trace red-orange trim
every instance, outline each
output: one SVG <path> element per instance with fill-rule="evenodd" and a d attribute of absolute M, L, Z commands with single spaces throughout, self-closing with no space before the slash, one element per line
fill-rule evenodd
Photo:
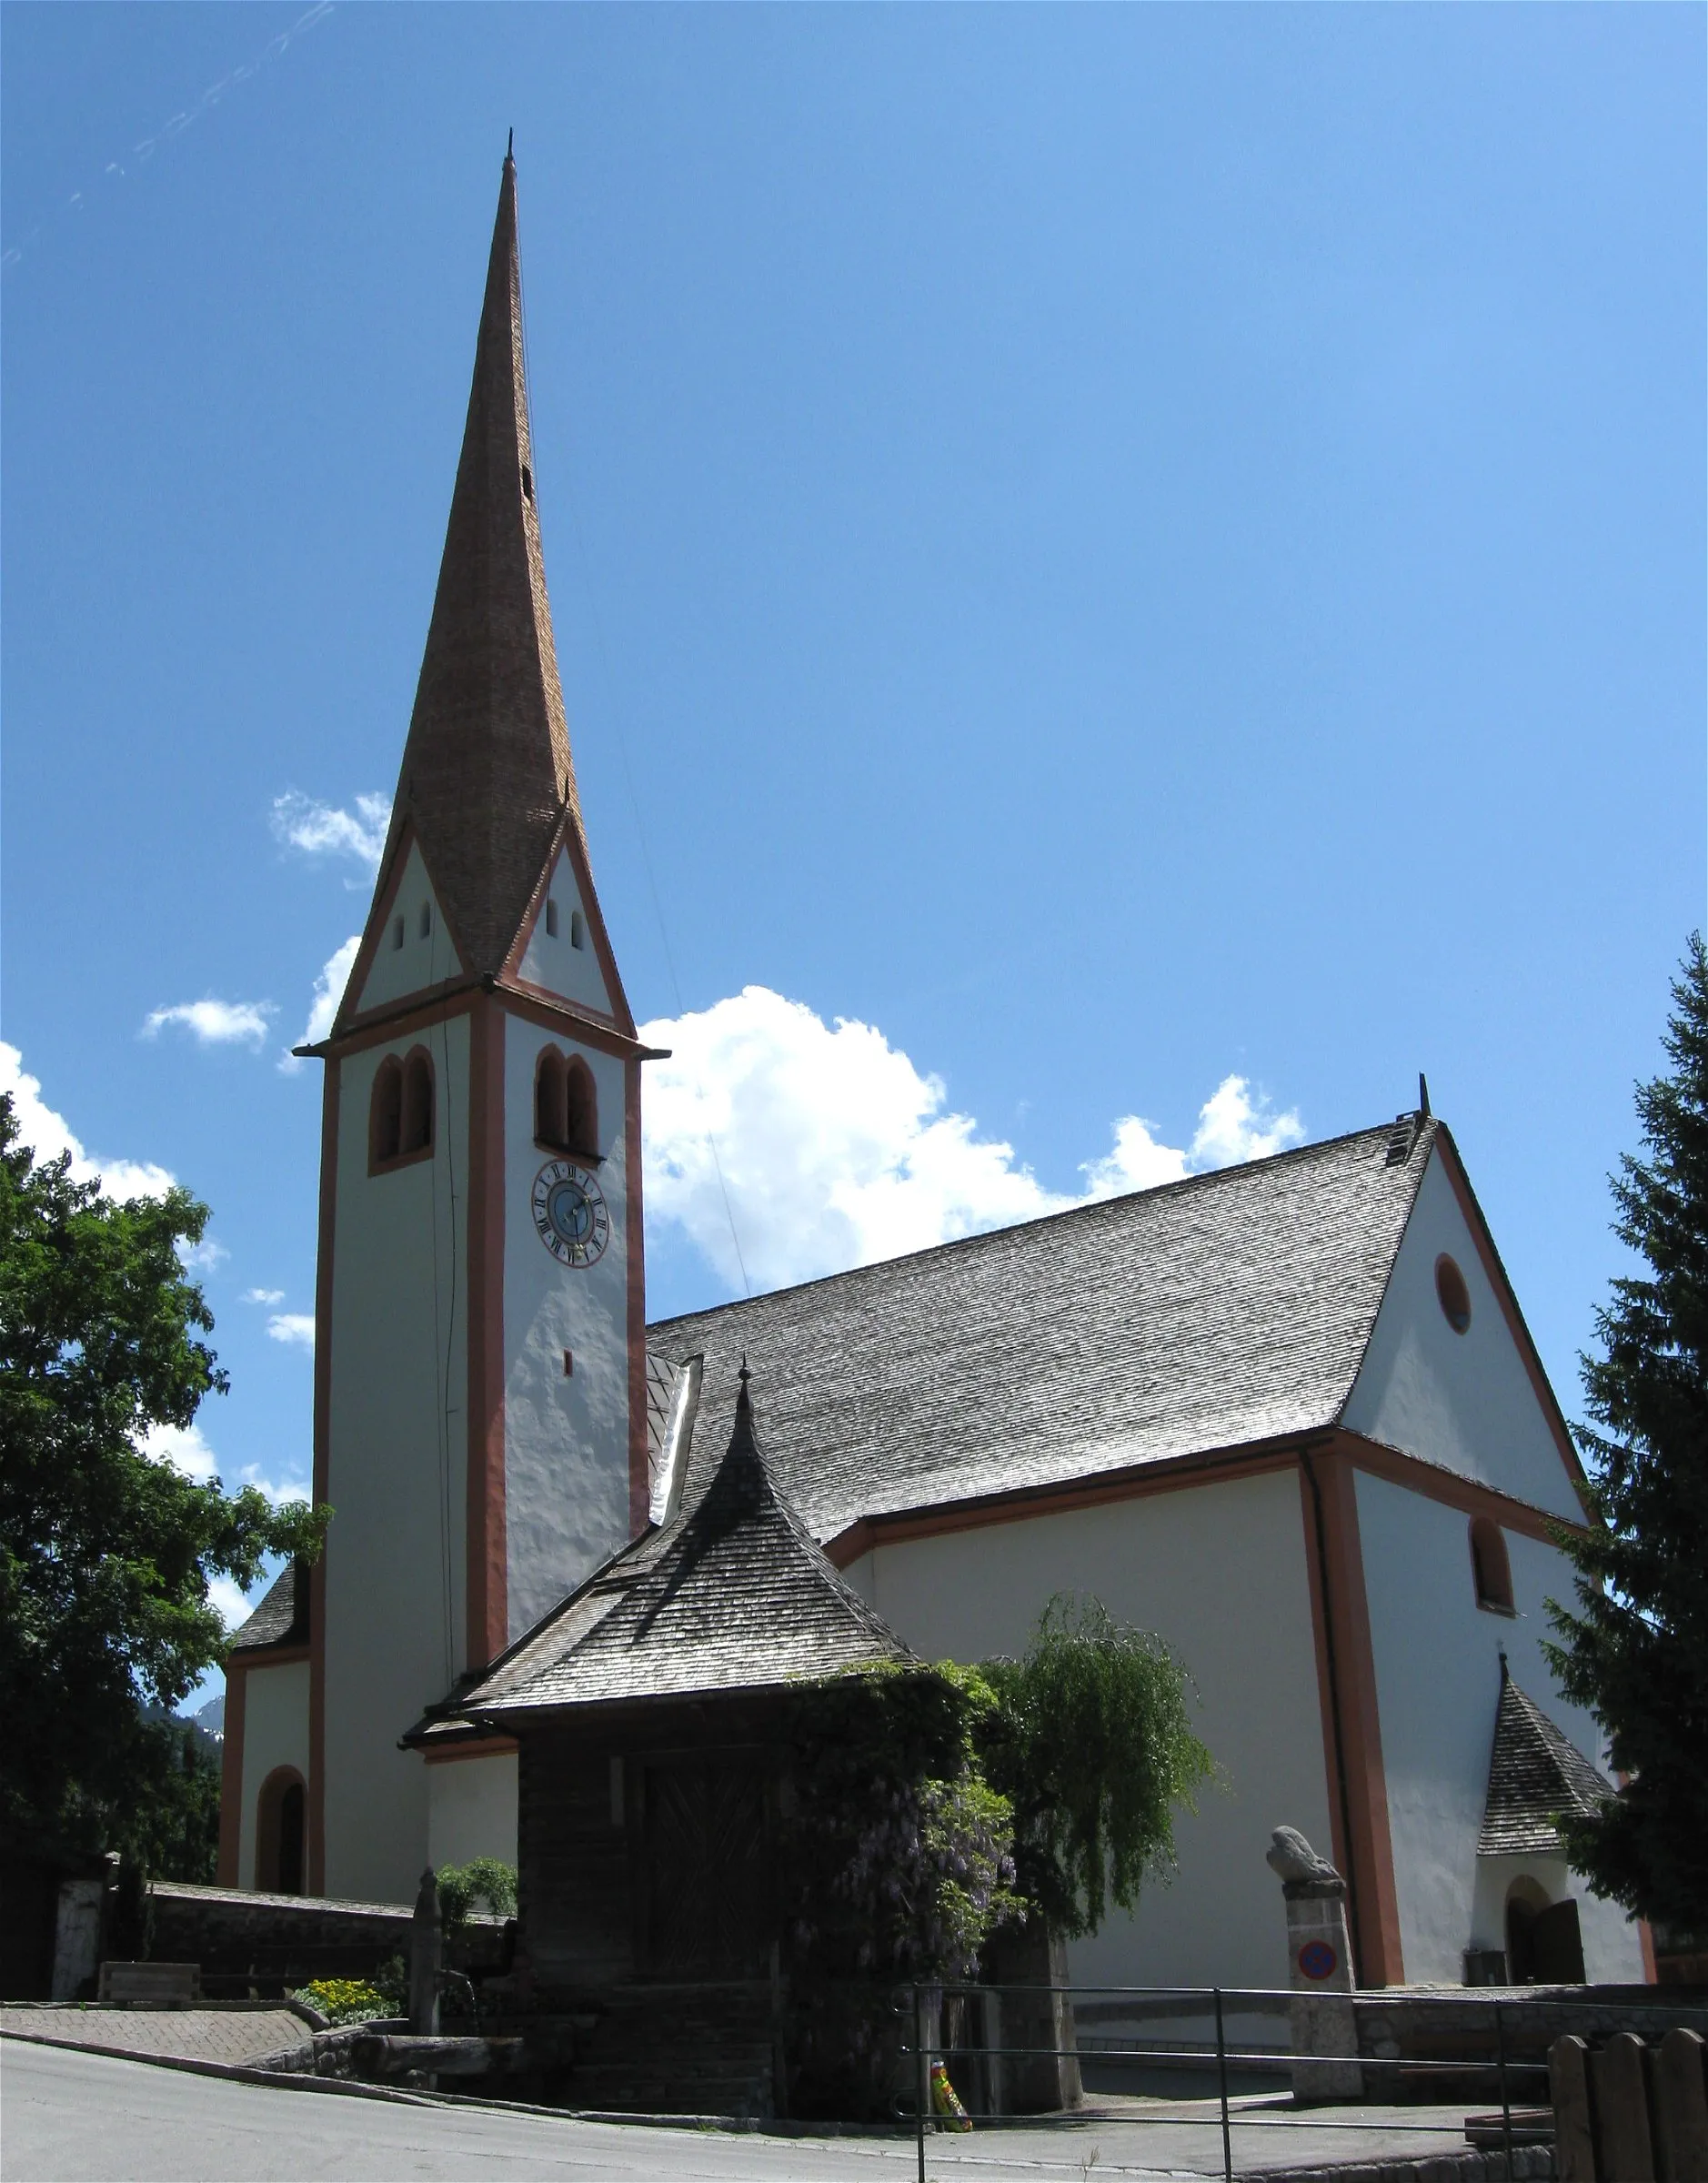
<path fill-rule="evenodd" d="M 432 1766 L 475 1759 L 515 1755 L 520 1747 L 515 1738 L 499 1735 L 490 1735 L 447 1745 L 443 1747 L 417 1746 L 426 1764 Z"/>
<path fill-rule="evenodd" d="M 312 1658 L 312 1646 L 308 1642 L 296 1645 L 260 1646 L 244 1649 L 237 1656 L 245 1672 L 259 1672 L 272 1667 L 300 1664 Z"/>
<path fill-rule="evenodd" d="M 1343 1876 L 1351 1872 L 1351 1852 L 1347 1837 L 1345 1802 L 1341 1785 L 1346 1762 L 1338 1715 L 1334 1655 L 1330 1627 L 1326 1572 L 1319 1547 L 1316 1504 L 1304 1454 L 1297 1464 L 1304 1537 L 1304 1552 L 1317 1675 L 1327 1802 L 1330 1817 L 1332 1861 Z"/>
<path fill-rule="evenodd" d="M 877 1546 L 1088 1507 L 1285 1468 L 1295 1461 L 1301 1436 L 1295 1434 L 1281 1439 L 1159 1459 L 1092 1476 L 860 1517 L 823 1544 L 823 1552 L 842 1570 Z M 1553 1525 L 1565 1520 L 1406 1453 L 1341 1430 L 1334 1436 L 1361 1468 L 1471 1514 L 1491 1514 L 1503 1527 L 1551 1544 Z"/>
<path fill-rule="evenodd" d="M 296 1053 L 315 1057 L 354 1053 L 447 1021 L 468 1009 L 481 993 L 495 992 L 502 997 L 514 1015 L 621 1058 L 667 1059 L 667 1051 L 651 1048 L 598 1016 L 564 999 L 518 982 L 458 975 L 356 1018 L 323 1041 L 292 1050 Z"/>
<path fill-rule="evenodd" d="M 625 1182 L 629 1428 L 628 1440 L 630 1536 L 638 1536 L 648 1521 L 650 1494 L 647 1422 L 647 1340 L 642 1188 L 641 1069 L 639 1057 L 632 1057 L 625 1063 Z"/>
<path fill-rule="evenodd" d="M 246 1663 L 229 1659 L 226 1670 L 226 1697 L 223 1735 L 221 1797 L 216 1878 L 219 1886 L 239 1887 L 242 1806 L 242 1778 L 246 1689 Z"/>
<path fill-rule="evenodd" d="M 466 1665 L 471 1672 L 483 1667 L 507 1645 L 507 1549 L 506 1525 L 504 1351 L 505 1013 L 490 998 L 483 997 L 473 1011 L 470 1031 L 468 1273 L 468 1430 L 466 1488 Z"/>
<path fill-rule="evenodd" d="M 1445 1124 L 1438 1122 L 1435 1147 L 1489 1281 L 1547 1421 L 1576 1495 L 1589 1515 L 1586 1478 L 1565 1419 L 1555 1396 L 1453 1140 Z"/>
<path fill-rule="evenodd" d="M 329 1502 L 329 1439 L 333 1284 L 341 1073 L 341 1061 L 329 1058 L 324 1081 L 316 1305 L 316 1346 L 314 1368 L 314 1447 L 313 1497 L 317 1507 Z M 310 1581 L 310 1653 L 307 1890 L 312 1895 L 324 1895 L 326 1887 L 326 1568 L 335 1546 L 330 1531 L 323 1556 Z"/>
<path fill-rule="evenodd" d="M 1380 1727 L 1379 1704 L 1355 1495 L 1354 1464 L 1338 1445 L 1314 1457 L 1323 1499 L 1327 1562 L 1324 1576 L 1334 1618 L 1340 1722 L 1351 1806 L 1352 1884 L 1357 1911 L 1359 1977 L 1365 1987 L 1402 1984 L 1403 1967 Z"/>
<path fill-rule="evenodd" d="M 1342 1428 L 1337 1438 L 1359 1468 L 1472 1516 L 1488 1516 L 1500 1526 L 1542 1543 L 1552 1544 L 1555 1525 L 1579 1531 L 1583 1527 L 1452 1471 Z"/>

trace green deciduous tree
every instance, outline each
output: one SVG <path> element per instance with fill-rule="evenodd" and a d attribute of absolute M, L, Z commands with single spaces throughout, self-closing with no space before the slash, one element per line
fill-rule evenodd
<path fill-rule="evenodd" d="M 252 1584 L 269 1554 L 316 1553 L 325 1521 L 299 1503 L 276 1509 L 253 1487 L 228 1497 L 217 1482 L 197 1484 L 145 1449 L 151 1427 L 188 1427 L 204 1395 L 226 1384 L 205 1340 L 213 1322 L 181 1253 L 202 1239 L 208 1212 L 178 1188 L 157 1199 L 111 1202 L 96 1184 L 73 1182 L 66 1158 L 38 1164 L 20 1140 L 9 1095 L 0 1095 L 0 1705 L 7 1728 L 7 1759 L 0 1776 L 0 1834 L 11 1847 L 79 1853 L 116 1849 L 158 1872 L 202 1862 L 216 1796 L 207 1766 L 179 1724 L 146 1715 L 146 1705 L 171 1709 L 225 1654 L 224 1631 L 207 1588 L 217 1574 Z"/>
<path fill-rule="evenodd" d="M 1022 1659 L 986 1661 L 980 1669 L 999 1701 L 978 1732 L 987 1776 L 1014 1806 L 1018 1891 L 1069 1938 L 1096 1932 L 1110 1905 L 1133 1908 L 1144 1879 L 1173 1869 L 1173 1813 L 1195 1808 L 1195 1793 L 1215 1772 L 1211 1755 L 1191 1725 L 1190 1685 L 1184 1671 L 1158 1636 L 1118 1624 L 1099 1601 L 1063 1594 L 1050 1601 Z"/>
<path fill-rule="evenodd" d="M 1625 1156 L 1614 1182 L 1615 1232 L 1649 1269 L 1613 1282 L 1611 1301 L 1595 1320 L 1601 1353 L 1582 1363 L 1591 1424 L 1576 1430 L 1591 1476 L 1592 1527 L 1559 1537 L 1577 1568 L 1574 1607 L 1548 1606 L 1560 1643 L 1548 1650 L 1567 1696 L 1592 1711 L 1609 1735 L 1613 1766 L 1630 1778 L 1598 1816 L 1562 1821 L 1572 1861 L 1596 1891 L 1638 1913 L 1682 1928 L 1708 1929 L 1708 957 L 1695 934 L 1673 989 L 1674 1006 L 1663 1043 L 1673 1069 L 1636 1092 L 1644 1157 Z"/>

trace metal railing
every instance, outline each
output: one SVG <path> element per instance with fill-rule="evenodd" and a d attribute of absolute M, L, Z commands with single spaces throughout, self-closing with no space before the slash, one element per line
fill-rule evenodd
<path fill-rule="evenodd" d="M 1420 2012 L 1472 2016 L 1485 2029 L 1473 2052 L 1442 2055 L 1440 2029 L 1428 2028 L 1429 2053 L 1324 2052 L 1299 2042 L 1294 2011 L 1300 2002 L 1342 2001 L 1356 2050 L 1355 2008 L 1413 1999 L 1376 1989 L 1323 1995 L 1270 1988 L 915 1983 L 896 1988 L 894 2007 L 902 2022 L 901 2055 L 911 2060 L 912 2097 L 898 2096 L 897 2118 L 914 2121 L 919 2183 L 926 2183 L 926 2142 L 937 2129 L 1020 2123 L 1029 2128 L 1152 2127 L 1220 2128 L 1223 2183 L 1233 2183 L 1233 2132 L 1281 2124 L 1275 2106 L 1246 2110 L 1230 2084 L 1232 2073 L 1291 2080 L 1297 2072 L 1336 2067 L 1357 2071 L 1363 2092 L 1339 2096 L 1342 2105 L 1379 2096 L 1385 2076 L 1415 2093 L 1432 2077 L 1484 2082 L 1499 2096 L 1499 2148 L 1510 2178 L 1516 2142 L 1537 2143 L 1537 2122 L 1514 2111 L 1525 2088 L 1541 2082 L 1545 2107 L 1549 2062 L 1512 2052 L 1512 2018 L 1524 2017 L 1532 2038 L 1539 2009 L 1552 2020 L 1570 2014 L 1679 2019 L 1698 2010 L 1663 2001 L 1567 2000 L 1552 1992 L 1531 1999 L 1465 1992 L 1415 1997 Z M 1121 2064 L 1139 2073 L 1170 2068 L 1215 2076 L 1215 2112 L 1201 2118 L 1173 2112 L 1094 2108 L 1010 2109 L 987 2097 L 966 2123 L 933 2110 L 932 2064 L 969 2063 L 989 2089 L 1001 2082 L 1007 2067 L 1050 2062 L 1100 2069 Z M 1205 2037 L 1166 2044 L 1105 2041 L 1051 2045 L 947 2036 L 946 2014 L 958 2013 L 968 2031 L 993 1996 L 1000 2003 L 1027 1996 L 1050 2008 L 1090 2001 L 1099 2017 L 1139 2025 L 1189 2014 L 1205 2023 Z M 1466 2138 L 1466 2124 L 1428 2119 L 1340 2118 L 1313 2099 L 1305 2128 L 1317 2131 Z M 1264 2047 L 1230 2037 L 1229 2019 L 1268 2014 L 1288 2019 L 1287 2046 Z M 1175 2096 L 1151 2094 L 1158 2110 L 1197 2103 Z"/>

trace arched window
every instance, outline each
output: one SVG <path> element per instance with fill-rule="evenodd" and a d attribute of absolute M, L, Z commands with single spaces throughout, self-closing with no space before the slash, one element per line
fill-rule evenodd
<path fill-rule="evenodd" d="M 380 1063 L 374 1081 L 370 1107 L 370 1170 L 395 1160 L 401 1150 L 403 1081 L 402 1065 L 395 1056 L 388 1056 Z"/>
<path fill-rule="evenodd" d="M 275 1768 L 263 1781 L 257 1802 L 255 1886 L 259 1892 L 300 1896 L 305 1890 L 306 1815 L 306 1786 L 299 1771 L 287 1766 Z"/>
<path fill-rule="evenodd" d="M 1478 1607 L 1511 1615 L 1515 1612 L 1509 1556 L 1502 1532 L 1491 1518 L 1481 1516 L 1472 1519 L 1470 1528 L 1470 1543 Z"/>
<path fill-rule="evenodd" d="M 386 1056 L 376 1071 L 370 1104 L 369 1173 L 427 1155 L 433 1146 L 435 1124 L 434 1077 L 431 1061 L 425 1047 L 417 1047 L 406 1057 Z"/>
<path fill-rule="evenodd" d="M 567 1056 L 554 1045 L 542 1049 L 537 1061 L 535 1094 L 536 1141 L 540 1147 L 589 1161 L 599 1158 L 597 1095 L 590 1070 L 580 1056 Z"/>
<path fill-rule="evenodd" d="M 434 1142 L 434 1082 L 431 1062 L 424 1048 L 416 1048 L 404 1061 L 400 1153 L 406 1155 L 429 1151 Z"/>
<path fill-rule="evenodd" d="M 535 1094 L 536 1141 L 542 1149 L 568 1151 L 567 1059 L 557 1047 L 548 1046 L 541 1050 L 537 1061 Z"/>

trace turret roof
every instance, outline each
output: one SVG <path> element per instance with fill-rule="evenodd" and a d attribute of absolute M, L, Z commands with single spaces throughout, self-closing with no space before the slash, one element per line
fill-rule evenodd
<path fill-rule="evenodd" d="M 1480 1855 L 1562 1854 L 1564 1845 L 1557 1825 L 1557 1816 L 1587 1816 L 1595 1813 L 1613 1792 L 1604 1776 L 1504 1671 L 1503 1664 L 1502 1684 L 1492 1754 L 1487 1802 L 1478 1846 Z"/>
<path fill-rule="evenodd" d="M 457 1703 L 459 1715 L 499 1725 L 514 1715 L 573 1705 L 752 1690 L 826 1675 L 874 1660 L 906 1661 L 907 1647 L 829 1561 L 778 1491 L 760 1450 L 744 1372 L 728 1447 L 703 1491 L 685 1514 L 661 1530 L 648 1531 L 577 1590 Z"/>

